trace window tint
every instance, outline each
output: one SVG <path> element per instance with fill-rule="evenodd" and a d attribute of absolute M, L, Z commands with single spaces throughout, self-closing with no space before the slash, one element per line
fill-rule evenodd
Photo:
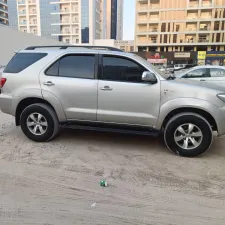
<path fill-rule="evenodd" d="M 186 75 L 185 74 L 185 78 L 196 78 L 209 77 L 208 72 L 207 74 L 207 69 L 197 69 L 195 70 L 194 70 L 190 72 Z"/>
<path fill-rule="evenodd" d="M 59 60 L 53 64 L 46 72 L 46 75 L 53 76 L 57 76 L 58 75 L 59 65 Z"/>
<path fill-rule="evenodd" d="M 18 73 L 25 69 L 31 65 L 38 61 L 47 55 L 46 53 L 17 53 L 11 60 L 6 67 L 4 71 L 6 73 Z"/>
<path fill-rule="evenodd" d="M 71 77 L 76 78 L 85 78 L 92 79 L 94 78 L 95 70 L 95 56 L 93 55 L 71 55 L 63 57 L 60 61 L 59 68 L 59 76 Z"/>
<path fill-rule="evenodd" d="M 225 77 L 225 70 L 217 68 L 212 68 L 211 70 L 210 68 L 210 73 L 211 77 Z"/>
<path fill-rule="evenodd" d="M 104 56 L 103 59 L 103 79 L 106 80 L 116 81 L 129 82 L 143 82 L 142 79 L 142 73 L 147 70 L 136 63 L 130 60 L 123 58 L 108 56 Z"/>

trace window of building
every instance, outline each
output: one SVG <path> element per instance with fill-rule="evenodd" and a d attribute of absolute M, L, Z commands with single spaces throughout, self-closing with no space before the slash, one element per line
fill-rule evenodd
<path fill-rule="evenodd" d="M 168 23 L 168 32 L 170 32 L 170 23 Z"/>
<path fill-rule="evenodd" d="M 219 26 L 220 22 L 218 21 L 216 21 L 214 25 L 214 30 L 217 31 L 219 30 Z"/>
<path fill-rule="evenodd" d="M 220 39 L 221 35 L 222 34 L 218 33 L 216 35 L 216 42 L 220 42 Z"/>
<path fill-rule="evenodd" d="M 177 33 L 180 29 L 180 25 L 176 25 L 176 31 Z"/>
<path fill-rule="evenodd" d="M 70 39 L 66 39 L 66 43 L 70 43 Z"/>
<path fill-rule="evenodd" d="M 168 39 L 168 35 L 164 35 L 164 43 L 167 43 Z"/>
<path fill-rule="evenodd" d="M 134 82 L 138 83 L 143 82 L 142 79 L 142 75 L 145 70 L 146 72 L 146 69 L 139 65 L 137 63 L 125 58 L 110 56 L 104 56 L 103 59 L 103 79 L 106 80 L 114 81 L 127 82 Z"/>
<path fill-rule="evenodd" d="M 93 55 L 69 55 L 62 58 L 55 63 L 46 71 L 46 75 L 54 76 L 58 76 L 76 78 L 90 79 L 94 79 L 95 69 L 95 56 Z"/>
<path fill-rule="evenodd" d="M 173 43 L 177 43 L 177 34 L 174 34 L 173 37 Z"/>
<path fill-rule="evenodd" d="M 162 23 L 161 28 L 161 32 L 166 32 L 166 23 Z"/>

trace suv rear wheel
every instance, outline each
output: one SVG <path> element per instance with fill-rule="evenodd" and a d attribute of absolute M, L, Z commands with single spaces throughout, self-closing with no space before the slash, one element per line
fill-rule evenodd
<path fill-rule="evenodd" d="M 197 114 L 193 113 L 183 113 L 175 116 L 168 122 L 165 129 L 164 138 L 166 144 L 171 151 L 178 155 L 188 157 L 194 157 L 202 154 L 207 151 L 210 147 L 213 139 L 213 135 L 211 127 L 207 120 L 201 116 Z"/>
<path fill-rule="evenodd" d="M 25 108 L 21 114 L 20 119 L 21 128 L 25 135 L 30 139 L 37 142 L 41 142 L 48 141 L 52 139 L 58 134 L 59 130 L 59 124 L 58 119 L 55 112 L 54 111 L 51 107 L 45 104 L 39 103 L 35 104 L 33 104 Z"/>

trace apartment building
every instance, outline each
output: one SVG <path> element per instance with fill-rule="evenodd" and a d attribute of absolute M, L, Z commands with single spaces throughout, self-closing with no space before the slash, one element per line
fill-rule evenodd
<path fill-rule="evenodd" d="M 225 41 L 225 0 L 150 0 L 136 0 L 136 17 L 135 40 L 135 49 L 141 51 L 224 51 Z"/>
<path fill-rule="evenodd" d="M 51 34 L 55 32 L 58 32 L 57 27 L 53 27 L 52 28 L 51 23 L 59 21 L 59 17 L 55 17 L 53 18 L 51 17 L 51 13 L 59 10 L 58 8 L 53 6 L 50 4 L 50 0 L 8 0 L 9 14 L 9 26 L 20 31 L 34 34 L 40 36 L 48 37 L 49 38 L 56 39 L 58 38 L 52 36 Z"/>
<path fill-rule="evenodd" d="M 41 35 L 40 16 L 40 8 L 39 1 L 37 0 L 16 0 L 17 4 L 18 22 L 18 30 L 25 32 L 32 33 L 40 36 Z"/>
<path fill-rule="evenodd" d="M 58 6 L 59 10 L 51 13 L 52 17 L 59 16 L 59 22 L 50 24 L 59 28 L 57 33 L 52 33 L 52 36 L 56 36 L 61 41 L 65 42 L 69 44 L 94 44 L 94 40 L 99 39 L 113 39 L 122 38 L 123 8 L 123 0 L 52 0 L 51 5 Z"/>
<path fill-rule="evenodd" d="M 107 39 L 122 40 L 123 38 L 123 15 L 124 1 L 122 0 L 101 0 L 101 7 L 102 15 L 101 13 L 102 29 L 102 38 Z"/>
<path fill-rule="evenodd" d="M 8 25 L 8 11 L 7 0 L 0 0 L 0 25 Z"/>

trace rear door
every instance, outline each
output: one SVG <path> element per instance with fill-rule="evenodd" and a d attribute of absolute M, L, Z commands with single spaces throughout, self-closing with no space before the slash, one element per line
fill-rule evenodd
<path fill-rule="evenodd" d="M 94 121 L 96 120 L 97 104 L 97 88 L 98 82 L 96 78 L 97 74 L 98 62 L 98 55 L 89 53 L 85 53 L 83 54 L 69 54 L 65 55 L 59 59 L 50 66 L 44 71 L 40 75 L 40 81 L 43 94 L 44 98 L 48 98 L 52 95 L 57 98 L 62 105 L 64 109 L 66 116 L 68 120 L 87 120 Z"/>

